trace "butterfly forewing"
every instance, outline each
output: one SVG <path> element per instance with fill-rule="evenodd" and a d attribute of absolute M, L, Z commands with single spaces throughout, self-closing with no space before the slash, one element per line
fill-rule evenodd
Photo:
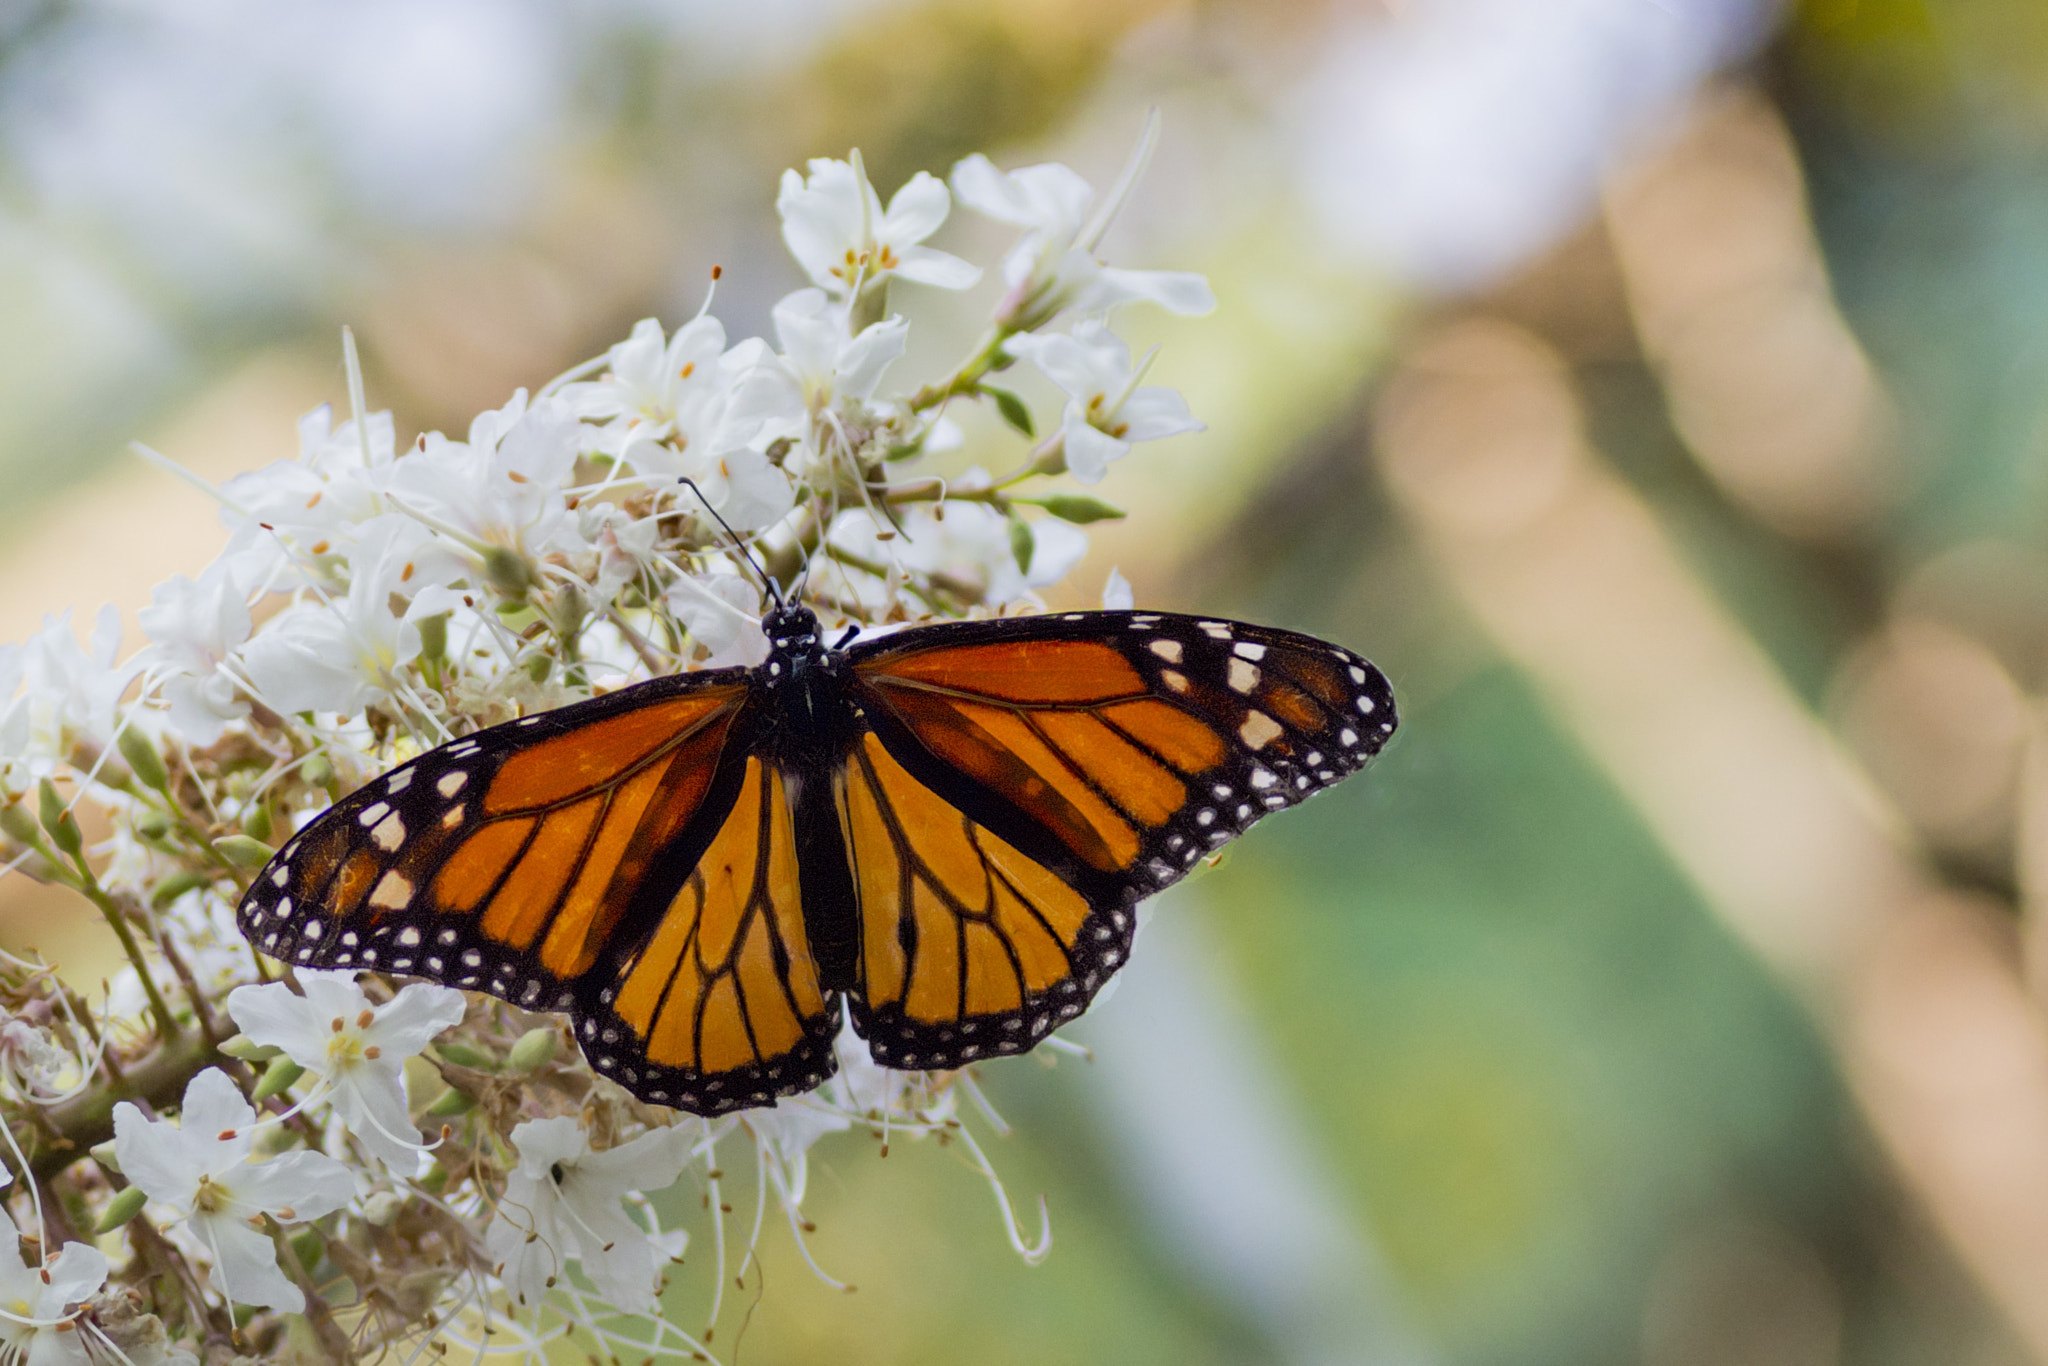
<path fill-rule="evenodd" d="M 854 1015 L 879 1059 L 903 1066 L 953 1067 L 989 1052 L 1017 1052 L 1081 1009 L 1129 953 L 1136 901 L 1179 879 L 1200 857 L 1257 821 L 1360 768 L 1394 729 L 1393 699 L 1382 675 L 1362 658 L 1309 636 L 1225 621 L 1152 613 L 1084 613 L 909 630 L 852 650 L 866 717 L 876 732 L 848 768 L 845 826 L 855 858 L 886 873 L 859 879 L 869 978 Z M 995 907 L 1032 906 L 1037 930 L 1003 931 Z M 1048 938 L 1060 948 L 1054 971 L 1036 953 Z M 1080 914 L 1045 913 L 1062 904 L 1056 886 Z M 928 854 L 943 833 L 951 855 Z"/>
<path fill-rule="evenodd" d="M 576 986 L 631 927 L 620 924 L 636 904 L 670 893 L 689 867 L 674 868 L 674 851 L 733 799 L 718 779 L 750 693 L 744 670 L 671 678 L 489 729 L 429 752 L 347 796 L 285 845 L 244 896 L 237 919 L 254 944 L 290 964 L 317 967 L 371 967 L 491 992 L 534 1009 L 569 1009 Z"/>

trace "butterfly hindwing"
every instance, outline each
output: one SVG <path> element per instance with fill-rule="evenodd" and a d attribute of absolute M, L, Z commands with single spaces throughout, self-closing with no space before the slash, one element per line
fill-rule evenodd
<path fill-rule="evenodd" d="M 1081 1010 L 1129 953 L 1135 902 L 1181 878 L 1198 859 L 1270 812 L 1292 804 L 1363 766 L 1394 729 L 1393 697 L 1382 675 L 1362 658 L 1309 636 L 1231 622 L 1158 613 L 1097 612 L 906 630 L 851 650 L 864 715 L 875 731 L 848 764 L 845 824 L 856 862 L 884 869 L 859 875 L 869 1000 L 854 1016 L 878 1058 L 902 1066 L 953 1067 L 988 1052 L 1017 1052 Z M 1031 905 L 1037 931 L 1003 932 L 996 907 Z M 990 981 L 1014 986 L 1018 1000 L 995 1005 Z M 1049 936 L 1062 958 L 1053 964 L 1034 953 Z"/>
<path fill-rule="evenodd" d="M 739 791 L 720 825 L 642 941 L 592 977 L 597 988 L 575 1010 L 577 1034 L 594 1066 L 650 1100 L 708 1114 L 768 1103 L 778 1095 L 814 1088 L 835 1070 L 831 1047 L 841 1017 L 837 994 L 822 991 L 805 936 L 791 805 L 781 773 L 756 756 L 741 756 Z"/>

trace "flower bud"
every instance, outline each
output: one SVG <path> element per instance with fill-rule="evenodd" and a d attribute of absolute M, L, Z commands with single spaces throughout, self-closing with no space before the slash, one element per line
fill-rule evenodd
<path fill-rule="evenodd" d="M 552 1026 L 542 1026 L 529 1030 L 515 1043 L 505 1060 L 508 1070 L 521 1073 L 534 1071 L 550 1063 L 559 1053 L 560 1030 Z"/>
<path fill-rule="evenodd" d="M 475 1070 L 495 1071 L 498 1066 L 497 1061 L 479 1050 L 458 1041 L 448 1041 L 437 1045 L 437 1051 L 442 1059 L 453 1064 Z"/>
<path fill-rule="evenodd" d="M 58 849 L 76 858 L 81 855 L 83 847 L 83 835 L 75 817 L 66 807 L 52 780 L 45 778 L 40 781 L 38 791 L 42 826 Z"/>
<path fill-rule="evenodd" d="M 162 840 L 170 833 L 171 825 L 169 819 L 161 812 L 153 810 L 144 810 L 134 819 L 133 826 L 136 834 L 143 839 L 154 841 Z"/>
<path fill-rule="evenodd" d="M 279 1056 L 271 1061 L 251 1096 L 252 1103 L 260 1104 L 286 1090 L 303 1076 L 304 1069 L 287 1057 Z"/>
<path fill-rule="evenodd" d="M 17 801 L 0 808 L 0 830 L 19 844 L 33 846 L 41 843 L 41 831 L 34 817 L 28 810 L 25 803 Z"/>
<path fill-rule="evenodd" d="M 375 1227 L 388 1228 L 395 1222 L 405 1203 L 405 1197 L 396 1191 L 380 1190 L 373 1193 L 364 1201 L 363 1212 L 365 1220 Z"/>
<path fill-rule="evenodd" d="M 523 556 L 505 547 L 491 547 L 484 552 L 484 577 L 497 592 L 509 599 L 522 599 L 535 580 L 532 569 Z"/>
<path fill-rule="evenodd" d="M 188 870 L 180 870 L 167 876 L 150 892 L 149 901 L 153 909 L 162 910 L 196 887 L 205 885 L 210 879 L 204 875 Z"/>
<path fill-rule="evenodd" d="M 464 1114 L 476 1107 L 477 1099 L 456 1087 L 450 1087 L 425 1109 L 425 1115 L 435 1118 L 450 1118 Z"/>
<path fill-rule="evenodd" d="M 259 802 L 250 806 L 243 814 L 242 823 L 244 831 L 251 837 L 267 845 L 273 833 L 271 814 L 266 804 Z"/>
<path fill-rule="evenodd" d="M 308 784 L 318 787 L 326 787 L 334 781 L 336 775 L 332 762 L 323 754 L 315 753 L 307 758 L 300 767 L 300 775 Z"/>
<path fill-rule="evenodd" d="M 220 1052 L 230 1057 L 246 1062 L 265 1062 L 280 1056 L 281 1050 L 272 1045 L 258 1044 L 244 1035 L 237 1034 L 221 1042 L 218 1046 Z"/>
<path fill-rule="evenodd" d="M 147 1195 L 140 1187 L 129 1186 L 117 1193 L 109 1203 L 99 1221 L 94 1227 L 94 1233 L 103 1235 L 124 1226 L 139 1214 L 147 1202 Z"/>
<path fill-rule="evenodd" d="M 161 755 L 149 738 L 133 726 L 127 726 L 120 731 L 116 742 L 119 753 L 137 778 L 149 787 L 162 792 L 169 791 L 169 775 Z"/>
<path fill-rule="evenodd" d="M 240 868 L 256 869 L 266 864 L 275 852 L 268 844 L 246 835 L 236 834 L 223 837 L 214 841 L 212 847 L 232 864 Z"/>
<path fill-rule="evenodd" d="M 101 1143 L 94 1145 L 88 1150 L 89 1154 L 105 1171 L 116 1174 L 122 1174 L 116 1151 L 116 1143 L 112 1138 Z"/>

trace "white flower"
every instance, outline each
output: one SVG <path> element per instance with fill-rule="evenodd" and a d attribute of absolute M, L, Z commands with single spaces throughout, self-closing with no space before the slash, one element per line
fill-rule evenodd
<path fill-rule="evenodd" d="M 227 1011 L 251 1042 L 276 1047 L 323 1084 L 344 1127 L 392 1170 L 409 1175 L 418 1166 L 418 1131 L 409 1116 L 403 1081 L 403 1063 L 464 1016 L 465 999 L 460 991 L 423 983 L 408 984 L 388 1003 L 375 1007 L 356 984 L 352 970 L 301 970 L 296 974 L 305 996 L 296 995 L 283 982 L 239 987 L 227 999 Z"/>
<path fill-rule="evenodd" d="M 89 648 L 81 648 L 73 631 L 69 612 L 46 617 L 44 628 L 28 641 L 21 665 L 30 719 L 29 745 L 52 757 L 67 756 L 80 741 L 102 749 L 112 742 L 119 699 L 135 670 L 115 663 L 121 637 L 120 613 L 110 603 L 98 612 Z"/>
<path fill-rule="evenodd" d="M 769 646 L 757 615 L 760 603 L 758 591 L 747 581 L 731 574 L 710 573 L 677 578 L 668 588 L 664 601 L 694 639 L 710 652 L 702 664 L 706 668 L 760 664 L 766 661 Z"/>
<path fill-rule="evenodd" d="M 27 1266 L 20 1253 L 20 1235 L 4 1207 L 0 1205 L 0 1361 L 23 1366 L 87 1366 L 91 1359 L 76 1320 L 84 1303 L 100 1290 L 108 1274 L 107 1258 L 95 1248 L 83 1243 L 69 1243 L 37 1269 Z"/>
<path fill-rule="evenodd" d="M 891 318 L 872 324 L 853 337 L 847 335 L 845 312 L 818 289 L 804 289 L 784 297 L 772 312 L 781 354 L 764 358 L 743 380 L 733 402 L 744 418 L 760 423 L 763 436 L 805 435 L 805 419 L 824 413 L 843 400 L 865 401 L 873 396 L 887 367 L 903 353 L 909 324 L 901 318 Z"/>
<path fill-rule="evenodd" d="M 522 388 L 504 408 L 480 414 L 471 424 L 467 442 L 452 442 L 437 432 L 426 435 L 420 449 L 394 464 L 387 494 L 403 510 L 432 518 L 444 532 L 451 532 L 480 568 L 490 550 L 509 551 L 530 562 L 551 551 L 586 551 L 564 493 L 588 429 L 577 418 L 574 407 L 559 397 L 543 398 L 529 407 Z"/>
<path fill-rule="evenodd" d="M 885 212 L 856 155 L 854 164 L 832 159 L 811 159 L 808 178 L 791 169 L 784 172 L 777 202 L 786 244 L 815 284 L 842 299 L 892 276 L 949 289 L 969 288 L 980 278 L 980 269 L 957 257 L 918 245 L 942 225 L 951 206 L 945 185 L 922 170 L 896 192 Z"/>
<path fill-rule="evenodd" d="M 263 469 L 235 477 L 222 486 L 222 520 L 235 531 L 224 557 L 241 568 L 244 583 L 259 587 L 289 560 L 306 572 L 340 564 L 354 541 L 354 527 L 390 510 L 380 494 L 395 459 L 395 428 L 390 412 L 371 414 L 367 421 L 367 451 L 353 419 L 334 428 L 332 407 L 322 404 L 299 421 L 300 454 L 296 460 L 275 462 Z"/>
<path fill-rule="evenodd" d="M 303 600 L 269 621 L 244 650 L 244 668 L 251 685 L 273 709 L 286 713 L 327 711 L 347 716 L 399 688 L 398 670 L 418 657 L 422 644 L 417 620 L 452 607 L 460 597 L 434 581 L 444 570 L 420 567 L 444 565 L 449 558 L 447 544 L 408 517 L 392 513 L 365 524 L 349 566 L 350 581 L 345 598 Z M 393 597 L 410 598 L 403 615 L 392 612 Z"/>
<path fill-rule="evenodd" d="M 31 698 L 20 690 L 25 671 L 26 648 L 15 644 L 0 645 L 0 803 L 27 792 L 34 781 L 26 763 L 31 740 Z"/>
<path fill-rule="evenodd" d="M 196 582 L 181 574 L 153 589 L 151 605 L 138 610 L 138 622 L 153 646 L 141 657 L 161 679 L 170 727 L 191 744 L 205 746 L 218 741 L 228 723 L 247 715 L 247 704 L 236 696 L 237 682 L 220 668 L 248 638 L 253 627 L 245 590 L 237 583 L 232 562 L 223 558 L 207 568 Z"/>
<path fill-rule="evenodd" d="M 678 1179 L 690 1156 L 682 1128 L 657 1129 L 603 1152 L 592 1152 L 583 1124 L 567 1116 L 523 1121 L 510 1134 L 519 1156 L 486 1236 L 486 1246 L 501 1265 L 498 1273 L 522 1304 L 536 1304 L 574 1258 L 612 1307 L 633 1314 L 654 1309 L 659 1252 L 664 1259 L 682 1255 L 682 1234 L 651 1234 L 626 1215 L 620 1204 L 630 1192 L 663 1190 Z"/>
<path fill-rule="evenodd" d="M 629 339 L 610 347 L 607 372 L 601 379 L 565 385 L 559 395 L 580 417 L 605 424 L 596 432 L 583 434 L 597 449 L 615 457 L 637 458 L 647 444 L 667 443 L 683 450 L 721 450 L 744 444 L 753 432 L 733 430 L 726 420 L 727 401 L 740 373 L 758 357 L 758 347 L 738 348 L 726 353 L 724 328 L 715 317 L 702 316 L 684 325 L 665 343 L 659 321 L 647 318 L 636 324 Z"/>
<path fill-rule="evenodd" d="M 1092 220 L 1087 217 L 1095 192 L 1081 176 L 1062 164 L 1046 163 L 1004 173 L 979 153 L 958 162 L 951 175 L 952 190 L 962 203 L 984 215 L 1025 229 L 1025 235 L 1004 261 L 1004 277 L 1009 290 L 998 310 L 998 319 L 1019 330 L 1031 330 L 1067 307 L 1093 314 L 1129 302 L 1151 302 L 1180 315 L 1201 315 L 1214 309 L 1214 298 L 1204 278 L 1195 273 L 1119 269 L 1102 266 L 1091 253 L 1117 205 L 1113 202 Z"/>
<path fill-rule="evenodd" d="M 832 525 L 831 542 L 861 557 L 941 578 L 958 586 L 960 597 L 994 607 L 1022 598 L 1030 589 L 1055 583 L 1066 575 L 1086 552 L 1087 540 L 1081 529 L 1048 517 L 1031 523 L 1033 550 L 1028 570 L 1018 565 L 1007 518 L 983 502 L 948 501 L 943 519 L 935 517 L 930 504 L 914 504 L 898 510 L 903 533 L 885 542 L 866 508 L 843 513 Z M 887 607 L 887 597 L 870 581 L 854 580 L 859 598 L 873 609 Z M 970 470 L 954 487 L 972 487 L 987 480 L 984 471 Z"/>
<path fill-rule="evenodd" d="M 208 1067 L 188 1083 L 178 1123 L 146 1119 L 135 1105 L 123 1101 L 114 1107 L 116 1157 L 125 1176 L 153 1200 L 176 1209 L 215 1258 L 215 1273 L 224 1296 L 240 1303 L 298 1312 L 304 1309 L 304 1294 L 277 1267 L 273 1242 L 250 1223 L 264 1213 L 284 1222 L 316 1219 L 344 1205 L 354 1190 L 347 1168 L 336 1159 L 315 1152 L 293 1151 L 260 1163 L 250 1163 L 255 1112 L 223 1071 Z"/>
<path fill-rule="evenodd" d="M 1177 391 L 1163 386 L 1138 387 L 1146 365 L 1133 368 L 1128 346 L 1100 322 L 1083 322 L 1072 335 L 1032 334 L 1010 337 L 1005 347 L 1012 354 L 1029 359 L 1069 397 L 1062 417 L 1062 436 L 1068 468 L 1080 482 L 1100 482 L 1108 464 L 1126 454 L 1133 443 L 1202 429 Z"/>

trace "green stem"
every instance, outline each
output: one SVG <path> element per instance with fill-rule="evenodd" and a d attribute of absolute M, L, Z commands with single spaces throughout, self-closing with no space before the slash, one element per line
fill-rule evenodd
<path fill-rule="evenodd" d="M 999 323 L 992 328 L 972 357 L 946 381 L 920 389 L 908 402 L 912 412 L 923 412 L 954 397 L 974 394 L 982 378 L 1009 358 L 1003 352 L 1004 343 L 1019 330 Z"/>
<path fill-rule="evenodd" d="M 149 967 L 122 909 L 102 888 L 81 857 L 75 861 L 79 874 L 78 889 L 98 907 L 117 936 L 125 953 L 136 970 L 142 987 L 158 1024 L 160 1036 L 167 1041 L 175 1040 L 180 1032 L 175 1019 L 155 983 Z"/>

